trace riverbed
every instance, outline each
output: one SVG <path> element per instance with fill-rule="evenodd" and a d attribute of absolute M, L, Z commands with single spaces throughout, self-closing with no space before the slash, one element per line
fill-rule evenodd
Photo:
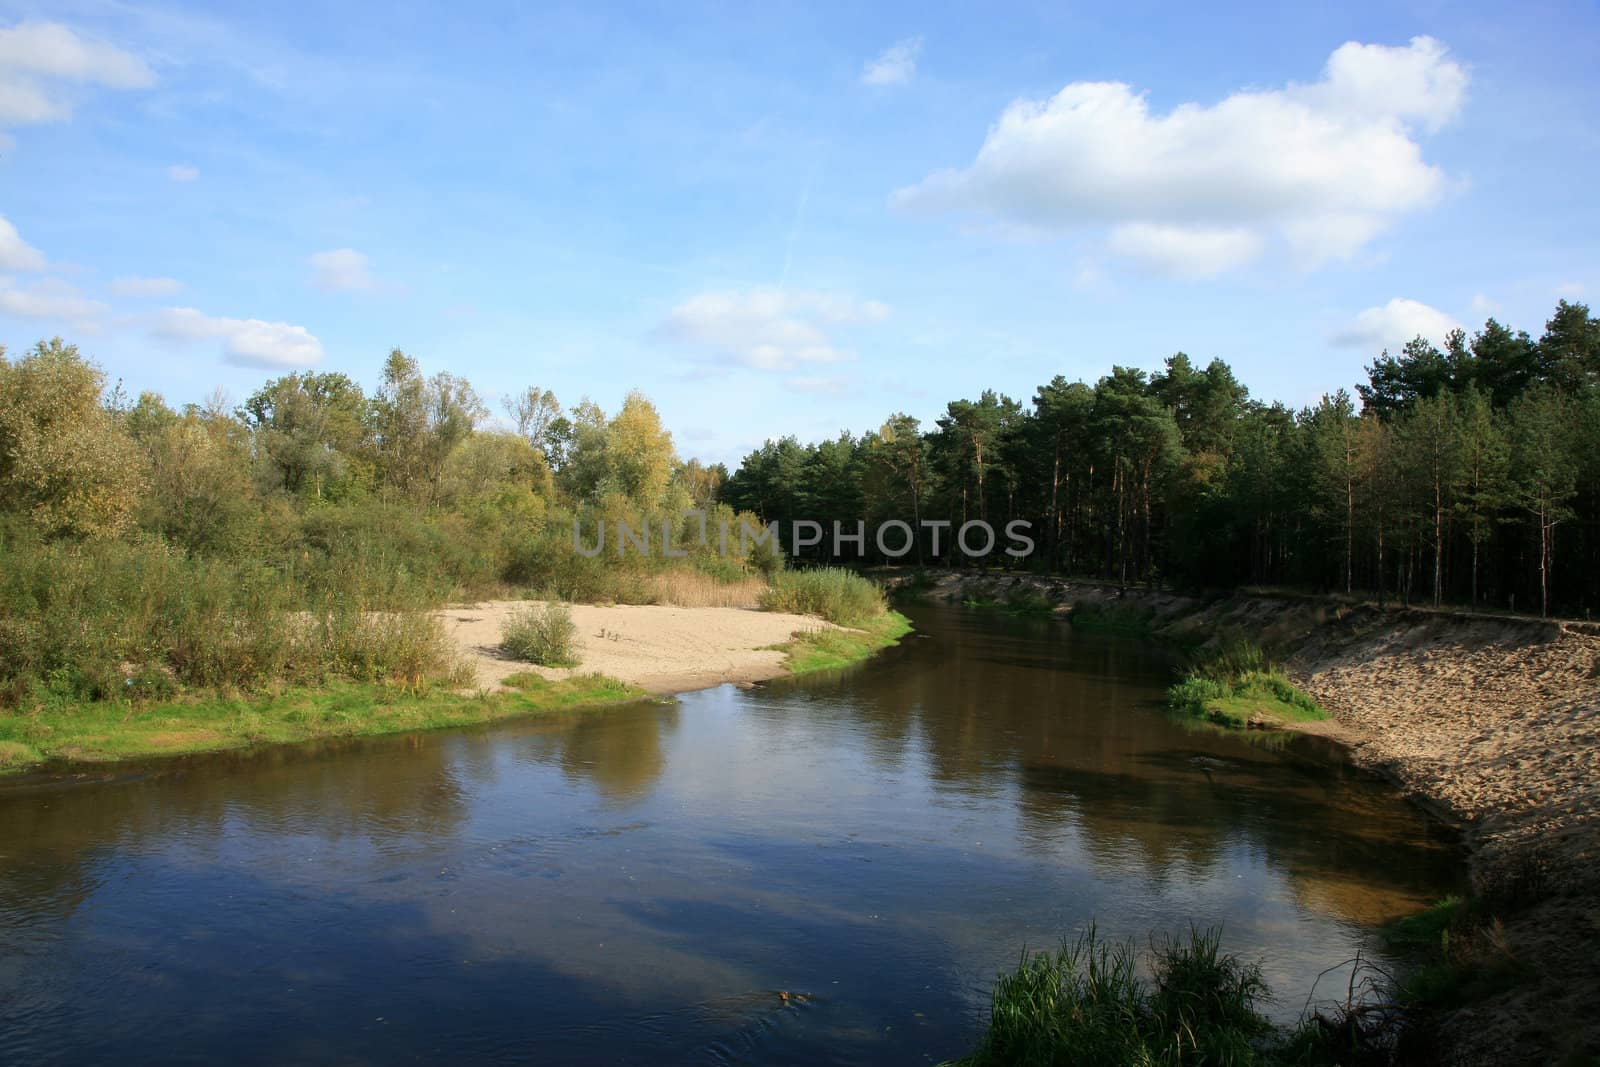
<path fill-rule="evenodd" d="M 1102 935 L 1141 939 L 1221 923 L 1225 947 L 1262 961 L 1279 1020 L 1296 1016 L 1320 971 L 1374 947 L 1373 927 L 1462 886 L 1463 858 L 1451 835 L 1319 738 L 1260 738 L 1185 729 L 1159 707 L 1172 665 L 1159 645 L 1074 631 L 1066 624 L 928 606 L 912 612 L 919 633 L 866 664 L 840 672 L 458 731 L 335 742 L 170 760 L 0 787 L 0 1062 L 342 1061 L 926 1063 L 961 1054 L 979 1033 L 995 972 L 1094 923 Z"/>

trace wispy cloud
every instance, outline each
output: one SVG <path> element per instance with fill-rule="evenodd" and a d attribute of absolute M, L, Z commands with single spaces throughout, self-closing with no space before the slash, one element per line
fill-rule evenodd
<path fill-rule="evenodd" d="M 28 21 L 0 29 L 0 128 L 70 120 L 76 87 L 93 85 L 116 90 L 146 89 L 156 82 L 155 74 L 142 59 L 113 45 L 85 38 L 61 23 Z"/>
<path fill-rule="evenodd" d="M 147 299 L 171 296 L 179 292 L 184 288 L 183 283 L 172 278 L 125 276 L 114 279 L 110 284 L 109 288 L 112 294 L 121 297 L 140 299 Z"/>
<path fill-rule="evenodd" d="M 372 275 L 367 256 L 353 249 L 343 248 L 316 253 L 309 257 L 308 261 L 314 269 L 312 284 L 317 288 L 334 292 L 376 292 L 380 287 L 378 280 Z"/>
<path fill-rule="evenodd" d="M 861 84 L 873 86 L 901 85 L 908 83 L 914 76 L 923 41 L 919 35 L 899 41 L 891 46 L 875 59 L 865 64 L 860 76 Z"/>
<path fill-rule="evenodd" d="M 850 358 L 851 353 L 832 338 L 833 329 L 880 322 L 889 316 L 889 308 L 880 302 L 816 291 L 759 288 L 753 289 L 702 292 L 674 307 L 658 330 L 662 336 L 698 347 L 720 359 L 763 370 L 784 369 L 804 364 L 829 363 Z"/>
<path fill-rule="evenodd" d="M 191 164 L 181 163 L 169 166 L 167 172 L 169 179 L 175 182 L 184 183 L 196 181 L 200 175 L 199 169 Z"/>

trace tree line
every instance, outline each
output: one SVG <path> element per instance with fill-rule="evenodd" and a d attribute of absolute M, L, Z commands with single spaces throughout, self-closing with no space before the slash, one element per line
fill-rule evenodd
<path fill-rule="evenodd" d="M 804 445 L 792 436 L 770 441 L 745 457 L 721 493 L 727 504 L 769 520 L 837 520 L 853 531 L 857 520 L 1030 521 L 1043 540 L 1030 565 L 1055 572 L 1203 588 L 1267 585 L 1376 595 L 1379 599 L 1586 614 L 1600 602 L 1600 323 L 1583 304 L 1562 300 L 1537 340 L 1491 319 L 1473 335 L 1453 330 L 1442 350 L 1420 337 L 1368 365 L 1366 382 L 1299 410 L 1252 397 L 1225 362 L 1215 358 L 1202 367 L 1180 351 L 1153 373 L 1118 365 L 1093 384 L 1058 377 L 1038 387 L 1026 403 L 991 390 L 949 403 L 931 427 L 897 413 L 873 431 Z M 936 558 L 926 536 L 915 547 L 919 562 L 963 562 L 947 543 Z"/>

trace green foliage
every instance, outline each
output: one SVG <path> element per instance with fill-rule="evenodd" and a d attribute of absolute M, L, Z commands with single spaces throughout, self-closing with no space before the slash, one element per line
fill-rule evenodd
<path fill-rule="evenodd" d="M 1326 712 L 1307 694 L 1292 684 L 1280 666 L 1257 644 L 1235 639 L 1199 661 L 1168 692 L 1168 706 L 1176 713 L 1207 719 L 1228 726 L 1262 725 L 1276 722 L 1326 719 Z"/>
<path fill-rule="evenodd" d="M 518 610 L 507 619 L 502 630 L 501 648 L 506 654 L 523 661 L 551 667 L 572 667 L 577 665 L 576 628 L 567 605 L 557 602 L 550 602 L 540 605 L 530 605 Z"/>
<path fill-rule="evenodd" d="M 1009 1065 L 1055 1065 L 1252 1064 L 1260 1061 L 1255 1044 L 1271 1028 L 1256 1008 L 1268 995 L 1259 967 L 1220 951 L 1220 932 L 1191 930 L 1184 941 L 1169 940 L 1150 952 L 1151 979 L 1141 976 L 1133 943 L 1105 943 L 1092 928 L 1055 952 L 1025 956 L 1017 969 L 998 978 L 993 995 L 989 1026 L 977 1048 L 959 1063 L 974 1067 Z"/>
<path fill-rule="evenodd" d="M 913 629 L 910 620 L 898 612 L 888 611 L 882 615 L 861 623 L 851 629 L 819 629 L 796 634 L 792 641 L 781 647 L 786 653 L 785 667 L 795 675 L 842 668 L 863 661 L 882 649 L 896 645 Z"/>
<path fill-rule="evenodd" d="M 815 615 L 841 626 L 855 626 L 883 615 L 887 610 L 887 603 L 881 588 L 874 582 L 854 572 L 840 568 L 821 568 L 786 572 L 775 577 L 768 591 L 761 599 L 761 607 L 768 611 Z"/>
<path fill-rule="evenodd" d="M 1111 604 L 1098 601 L 1081 601 L 1075 604 L 1068 618 L 1073 627 L 1086 631 L 1143 637 L 1152 634 L 1154 614 L 1150 609 L 1131 605 Z"/>

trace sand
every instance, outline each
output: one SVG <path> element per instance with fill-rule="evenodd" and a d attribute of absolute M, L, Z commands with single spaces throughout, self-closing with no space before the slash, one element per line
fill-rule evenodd
<path fill-rule="evenodd" d="M 580 665 L 570 669 L 540 667 L 508 657 L 498 649 L 504 622 L 513 612 L 536 601 L 492 601 L 445 609 L 436 614 L 476 672 L 478 686 L 496 690 L 507 675 L 531 671 L 552 679 L 596 671 L 658 695 L 687 692 L 729 683 L 749 684 L 785 675 L 784 652 L 776 648 L 797 633 L 832 628 L 831 623 L 809 616 L 735 608 L 620 605 L 608 606 L 574 605 L 571 610 L 578 636 Z"/>

